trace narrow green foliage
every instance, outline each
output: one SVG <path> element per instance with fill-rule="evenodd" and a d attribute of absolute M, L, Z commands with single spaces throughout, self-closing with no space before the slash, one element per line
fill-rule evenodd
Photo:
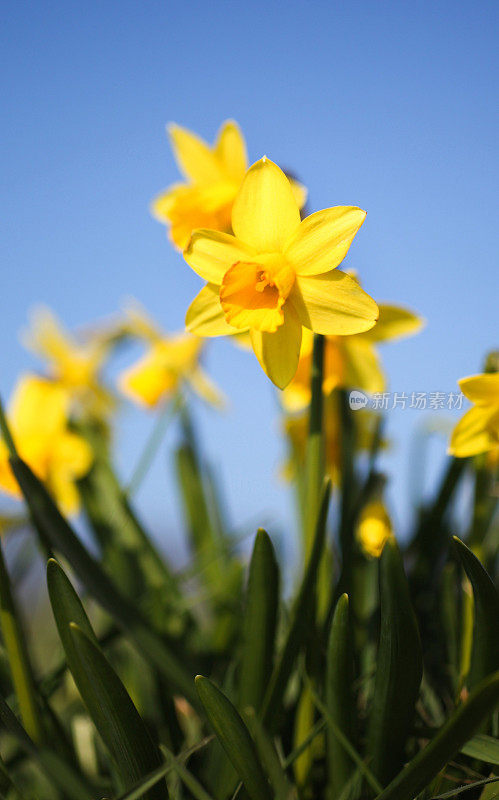
<path fill-rule="evenodd" d="M 413 724 L 414 711 L 422 676 L 422 659 L 420 639 L 416 620 L 412 607 L 401 555 L 395 540 L 389 540 L 385 545 L 380 561 L 380 582 L 381 626 L 373 701 L 369 720 L 368 753 L 372 759 L 371 768 L 383 785 L 395 776 L 405 760 L 405 745 Z"/>
<path fill-rule="evenodd" d="M 478 684 L 483 678 L 499 669 L 499 595 L 491 579 L 476 557 L 466 545 L 454 536 L 454 544 L 464 569 L 473 588 L 474 604 L 474 618 L 473 643 L 470 670 L 467 682 L 471 689 Z"/>
<path fill-rule="evenodd" d="M 259 529 L 256 536 L 250 565 L 246 599 L 246 605 L 243 626 L 243 644 L 239 680 L 239 707 L 244 710 L 248 706 L 259 712 L 272 670 L 275 642 L 276 622 L 279 597 L 279 571 L 273 546 L 269 536 L 263 529 Z"/>
<path fill-rule="evenodd" d="M 311 373 L 311 400 L 309 414 L 309 426 L 306 449 L 304 503 L 304 548 L 305 558 L 309 557 L 312 550 L 318 513 L 320 508 L 322 488 L 324 477 L 325 454 L 323 422 L 323 382 L 325 337 L 319 334 L 314 334 Z"/>
<path fill-rule="evenodd" d="M 429 784 L 489 717 L 499 703 L 499 671 L 483 681 L 471 694 L 467 702 L 461 705 L 437 734 L 404 768 L 378 797 L 377 800 L 411 800 Z"/>
<path fill-rule="evenodd" d="M 128 631 L 145 657 L 155 664 L 159 671 L 188 698 L 196 705 L 196 696 L 192 689 L 192 683 L 190 675 L 167 645 L 147 624 L 134 605 L 118 591 L 97 561 L 91 556 L 62 515 L 47 491 L 28 466 L 19 457 L 9 459 L 11 465 L 34 519 L 54 548 L 63 554 L 88 590 L 124 630 Z"/>
<path fill-rule="evenodd" d="M 3 639 L 9 663 L 14 688 L 18 700 L 20 713 L 27 732 L 34 742 L 40 743 L 43 738 L 43 725 L 35 682 L 22 627 L 14 599 L 10 580 L 3 554 L 3 548 L 0 542 L 0 621 Z"/>
<path fill-rule="evenodd" d="M 349 617 L 349 602 L 347 594 L 343 594 L 338 601 L 332 623 L 328 642 L 325 691 L 326 695 L 326 703 L 330 717 L 350 741 L 354 741 L 354 708 L 352 690 L 354 677 L 353 668 L 353 648 L 351 627 Z M 355 765 L 331 729 L 329 729 L 327 739 L 327 754 L 329 789 L 330 800 L 339 797 L 353 772 Z"/>
<path fill-rule="evenodd" d="M 76 667 L 73 673 L 79 692 L 99 733 L 110 752 L 117 766 L 124 788 L 131 786 L 138 780 L 160 765 L 159 751 L 152 741 L 147 729 L 122 683 L 93 639 L 73 622 L 69 625 L 72 644 L 68 658 L 70 668 Z M 163 800 L 167 797 L 166 786 L 157 784 L 146 796 L 151 800 Z"/>
<path fill-rule="evenodd" d="M 317 574 L 325 543 L 327 517 L 328 513 L 331 489 L 331 481 L 326 481 L 324 487 L 318 516 L 316 520 L 316 527 L 313 545 L 303 578 L 291 612 L 289 625 L 285 641 L 274 668 L 265 696 L 263 706 L 263 714 L 264 722 L 269 726 L 275 725 L 277 715 L 280 710 L 286 688 L 297 656 L 306 640 L 310 622 L 310 610 L 316 584 Z"/>
<path fill-rule="evenodd" d="M 269 735 L 256 714 L 253 709 L 247 709 L 244 714 L 245 721 L 247 721 L 249 729 L 255 742 L 259 757 L 265 769 L 269 776 L 275 795 L 276 800 L 292 800 L 297 796 L 296 791 L 289 780 L 277 754 L 273 740 Z"/>
<path fill-rule="evenodd" d="M 227 755 L 244 785 L 251 800 L 272 800 L 272 793 L 259 759 L 255 745 L 246 726 L 241 717 L 233 705 L 227 698 L 209 679 L 198 675 L 196 679 L 196 686 L 200 699 L 210 723 Z"/>
<path fill-rule="evenodd" d="M 483 734 L 477 734 L 460 749 L 462 753 L 472 758 L 477 759 L 492 765 L 499 766 L 499 740 L 493 737 Z"/>

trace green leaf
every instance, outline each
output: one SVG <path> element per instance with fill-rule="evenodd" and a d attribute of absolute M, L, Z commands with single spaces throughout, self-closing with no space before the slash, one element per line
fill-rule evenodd
<path fill-rule="evenodd" d="M 245 614 L 243 625 L 243 645 L 239 678 L 239 707 L 244 710 L 248 706 L 259 712 L 271 674 L 274 651 L 277 612 L 279 595 L 279 571 L 273 546 L 269 536 L 263 529 L 259 529 L 256 536 L 249 571 Z"/>
<path fill-rule="evenodd" d="M 431 741 L 413 758 L 378 797 L 377 800 L 411 800 L 428 785 L 469 740 L 499 704 L 499 671 L 482 682 L 470 695 L 468 701 L 459 707 Z"/>
<path fill-rule="evenodd" d="M 338 601 L 332 622 L 327 651 L 326 682 L 325 690 L 327 707 L 331 718 L 350 741 L 354 741 L 354 710 L 352 688 L 354 678 L 353 667 L 353 647 L 349 614 L 349 602 L 347 594 L 343 594 Z M 338 798 L 354 771 L 355 765 L 330 728 L 327 737 L 327 758 L 330 798 Z"/>
<path fill-rule="evenodd" d="M 2 546 L 0 543 L 0 620 L 3 640 L 9 663 L 13 684 L 19 705 L 20 714 L 28 734 L 35 742 L 40 743 L 44 737 L 43 723 L 41 718 L 39 700 L 23 629 L 18 614 L 12 591 L 10 579 L 4 559 Z"/>
<path fill-rule="evenodd" d="M 469 548 L 455 536 L 454 544 L 464 569 L 473 587 L 474 603 L 474 620 L 473 645 L 470 670 L 468 680 L 471 689 L 484 678 L 499 669 L 499 595 L 492 581 L 479 561 Z"/>
<path fill-rule="evenodd" d="M 276 800 L 293 800 L 297 797 L 296 790 L 289 781 L 284 768 L 280 761 L 274 742 L 267 732 L 253 709 L 249 708 L 244 713 L 244 718 L 248 722 L 248 726 L 257 748 L 258 754 L 265 769 L 268 774 L 275 793 Z M 301 752 L 308 746 L 314 737 L 312 737 L 304 746 Z M 297 759 L 300 754 L 296 754 Z"/>
<path fill-rule="evenodd" d="M 196 678 L 196 686 L 200 699 L 210 723 L 227 755 L 244 785 L 251 800 L 273 800 L 269 785 L 260 763 L 254 743 L 244 722 L 234 706 L 220 690 L 208 679 L 199 675 Z"/>
<path fill-rule="evenodd" d="M 193 690 L 191 676 L 174 654 L 163 638 L 151 629 L 136 608 L 115 586 L 96 560 L 91 556 L 62 515 L 42 483 L 38 480 L 29 467 L 19 457 L 11 457 L 10 461 L 13 471 L 36 523 L 43 532 L 54 548 L 63 554 L 87 589 L 109 614 L 115 619 L 119 626 L 131 635 L 142 654 L 151 661 L 164 676 L 193 704 L 197 705 L 197 696 Z"/>
<path fill-rule="evenodd" d="M 263 721 L 269 726 L 275 725 L 276 716 L 281 706 L 285 690 L 298 654 L 306 640 L 309 628 L 311 600 L 315 591 L 317 574 L 324 546 L 326 534 L 326 526 L 331 489 L 331 483 L 328 479 L 324 485 L 319 513 L 317 520 L 313 544 L 311 552 L 299 590 L 290 615 L 290 621 L 284 645 L 274 668 L 265 696 L 263 706 Z"/>
<path fill-rule="evenodd" d="M 123 788 L 131 786 L 142 777 L 147 775 L 161 763 L 159 752 L 124 686 L 95 642 L 95 639 L 72 621 L 69 626 L 72 643 L 67 653 L 69 665 L 79 691 L 98 732 L 113 757 L 123 782 Z M 150 789 L 147 796 L 151 800 L 163 800 L 168 796 L 165 784 Z"/>
<path fill-rule="evenodd" d="M 461 753 L 474 759 L 478 759 L 489 764 L 499 766 L 499 740 L 493 737 L 483 734 L 477 734 L 461 748 Z"/>
<path fill-rule="evenodd" d="M 97 789 L 82 776 L 76 773 L 74 769 L 56 753 L 44 747 L 39 749 L 29 736 L 3 698 L 0 696 L 0 723 L 5 729 L 16 741 L 23 752 L 37 763 L 50 782 L 60 789 L 70 800 L 93 800 L 97 794 Z"/>
<path fill-rule="evenodd" d="M 422 677 L 422 659 L 420 639 L 416 620 L 412 607 L 401 555 L 395 540 L 389 540 L 385 545 L 380 561 L 380 584 L 381 626 L 373 701 L 369 720 L 368 753 L 372 759 L 371 768 L 383 785 L 397 774 L 405 760 L 405 744 L 413 725 L 415 704 L 417 699 Z"/>

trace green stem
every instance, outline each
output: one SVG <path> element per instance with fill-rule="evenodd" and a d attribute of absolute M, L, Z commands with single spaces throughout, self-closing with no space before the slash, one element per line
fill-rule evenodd
<path fill-rule="evenodd" d="M 7 422 L 3 406 L 1 399 L 0 400 L 0 430 L 6 445 L 9 451 L 9 455 L 12 457 L 17 455 L 16 448 Z"/>
<path fill-rule="evenodd" d="M 354 548 L 354 527 L 353 504 L 356 493 L 354 468 L 355 434 L 354 422 L 348 399 L 348 392 L 344 389 L 339 389 L 339 393 L 341 441 L 341 489 L 339 535 L 342 557 L 341 592 L 351 593 L 351 588 Z"/>
<path fill-rule="evenodd" d="M 180 408 L 182 401 L 179 394 L 175 399 L 164 407 L 157 418 L 151 433 L 146 442 L 145 446 L 133 473 L 126 491 L 127 496 L 130 497 L 135 494 L 138 490 L 149 470 L 155 458 L 168 428 L 171 422 Z"/>
<path fill-rule="evenodd" d="M 39 744 L 43 737 L 43 731 L 34 678 L 22 629 L 15 605 L 10 581 L 5 562 L 1 545 L 0 546 L 0 622 L 5 646 L 10 666 L 13 684 L 18 701 L 21 715 L 25 728 L 32 740 Z"/>
<path fill-rule="evenodd" d="M 304 545 L 306 560 L 309 557 L 315 530 L 323 485 L 325 468 L 325 455 L 323 421 L 323 390 L 324 337 L 319 334 L 314 335 L 311 375 L 311 399 L 309 415 L 309 427 L 306 452 L 305 479 L 304 536 Z"/>

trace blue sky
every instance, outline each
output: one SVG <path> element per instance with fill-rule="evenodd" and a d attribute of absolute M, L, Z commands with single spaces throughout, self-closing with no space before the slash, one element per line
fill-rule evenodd
<path fill-rule="evenodd" d="M 128 295 L 138 298 L 167 330 L 181 328 L 186 307 L 201 283 L 168 244 L 164 230 L 147 212 L 152 196 L 179 177 L 165 135 L 164 124 L 173 120 L 212 140 L 222 120 L 235 117 L 245 132 L 251 161 L 265 154 L 296 173 L 308 187 L 311 210 L 338 204 L 355 204 L 367 209 L 368 217 L 345 263 L 359 271 L 365 287 L 376 299 L 404 303 L 424 314 L 429 324 L 419 337 L 382 348 L 391 388 L 400 391 L 451 391 L 459 377 L 480 371 L 485 352 L 498 344 L 495 256 L 497 249 L 497 2 L 252 2 L 69 2 L 23 2 L 4 5 L 2 30 L 3 186 L 0 211 L 2 259 L 0 381 L 2 395 L 8 396 L 19 373 L 37 362 L 21 348 L 18 337 L 30 308 L 43 301 L 71 327 L 112 313 Z M 194 405 L 203 441 L 223 479 L 231 517 L 238 524 L 266 521 L 289 536 L 293 524 L 288 492 L 276 477 L 282 450 L 275 393 L 254 359 L 220 340 L 209 351 L 206 366 L 231 400 L 231 410 L 223 416 Z M 428 419 L 421 411 L 389 411 L 387 428 L 394 443 L 385 464 L 393 477 L 390 503 L 403 534 L 412 482 L 407 455 Z M 144 514 L 176 547 L 179 513 L 166 453 L 162 454 L 137 500 Z M 122 409 L 117 457 L 123 476 L 130 474 L 153 419 L 130 408 Z M 443 435 L 431 447 L 430 471 L 437 468 L 446 446 Z M 437 418 L 443 427 L 453 416 L 439 411 Z M 116 369 L 131 359 L 122 355 Z"/>

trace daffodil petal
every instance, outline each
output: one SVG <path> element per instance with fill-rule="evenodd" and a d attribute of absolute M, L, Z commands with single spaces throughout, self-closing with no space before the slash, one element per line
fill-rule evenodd
<path fill-rule="evenodd" d="M 418 332 L 425 324 L 423 318 L 408 309 L 399 306 L 387 304 L 379 304 L 379 317 L 375 326 L 369 331 L 364 336 L 373 342 L 380 342 L 414 334 Z"/>
<path fill-rule="evenodd" d="M 233 327 L 226 322 L 224 313 L 220 304 L 219 287 L 213 284 L 207 284 L 193 300 L 187 311 L 185 322 L 187 330 L 197 336 L 210 337 L 229 335 L 242 331 Z"/>
<path fill-rule="evenodd" d="M 247 154 L 245 141 L 241 131 L 236 122 L 228 119 L 223 125 L 218 135 L 215 147 L 215 153 L 222 165 L 227 175 L 235 181 L 242 181 L 247 168 Z"/>
<path fill-rule="evenodd" d="M 208 229 L 198 229 L 193 232 L 190 240 L 184 252 L 184 258 L 191 268 L 207 282 L 220 285 L 225 274 L 232 265 L 239 261 L 249 261 L 255 252 L 253 248 L 244 244 L 230 234 Z"/>
<path fill-rule="evenodd" d="M 235 234 L 240 240 L 252 246 L 261 252 L 279 252 L 300 224 L 299 208 L 289 181 L 282 170 L 274 163 L 265 157 L 253 165 L 247 172 L 234 202 L 232 213 L 232 227 Z"/>
<path fill-rule="evenodd" d="M 362 341 L 362 337 L 346 337 L 342 341 L 345 352 L 344 360 L 345 366 L 345 375 L 343 379 L 343 385 L 348 388 L 356 388 L 370 393 L 381 392 L 385 391 L 385 379 L 379 357 L 374 347 L 370 342 Z"/>
<path fill-rule="evenodd" d="M 364 291 L 354 279 L 339 270 L 332 270 L 326 273 L 312 277 L 298 276 L 288 301 L 292 303 L 302 324 L 316 333 L 327 335 L 348 335 L 360 333 L 369 329 L 374 325 L 378 316 L 378 308 L 374 300 Z"/>
<path fill-rule="evenodd" d="M 298 275 L 317 275 L 328 271 L 338 266 L 344 259 L 354 237 L 364 221 L 366 213 L 359 208 L 350 206 L 338 206 L 319 211 L 305 218 L 285 246 L 285 256 L 292 265 Z"/>
<path fill-rule="evenodd" d="M 490 406 L 485 407 L 475 406 L 466 412 L 453 431 L 449 447 L 449 453 L 458 457 L 466 457 L 476 455 L 490 450 L 499 444 L 498 432 L 499 420 L 499 414 L 498 409 Z M 495 422 L 495 434 L 492 426 Z"/>
<path fill-rule="evenodd" d="M 469 399 L 473 402 L 479 404 L 495 404 L 499 407 L 499 373 L 485 373 L 478 375 L 472 376 L 462 379 L 458 382 L 462 392 Z"/>
<path fill-rule="evenodd" d="M 69 395 L 62 385 L 44 378 L 27 374 L 21 378 L 16 387 L 10 406 L 10 417 L 14 435 L 19 430 L 26 436 L 56 435 L 66 426 L 69 403 Z"/>
<path fill-rule="evenodd" d="M 260 332 L 252 329 L 250 332 L 253 349 L 260 364 L 273 383 L 281 389 L 285 388 L 295 375 L 299 359 L 302 330 L 301 324 L 293 310 L 286 304 L 284 308 L 285 312 L 284 322 L 275 333 Z"/>
<path fill-rule="evenodd" d="M 169 124 L 168 131 L 173 151 L 180 170 L 194 183 L 208 183 L 222 179 L 222 171 L 218 160 L 213 150 L 197 135 L 186 129 L 174 124 Z"/>

